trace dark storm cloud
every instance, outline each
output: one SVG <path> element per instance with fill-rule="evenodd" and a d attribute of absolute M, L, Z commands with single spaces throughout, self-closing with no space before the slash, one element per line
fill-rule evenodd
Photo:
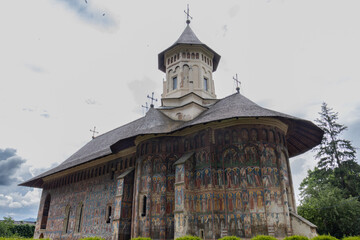
<path fill-rule="evenodd" d="M 69 9 L 76 12 L 78 16 L 87 22 L 93 24 L 102 26 L 108 28 L 112 27 L 116 27 L 116 23 L 114 19 L 111 17 L 110 13 L 104 10 L 96 9 L 92 7 L 92 1 L 90 0 L 55 0 L 63 4 Z"/>
<path fill-rule="evenodd" d="M 16 155 L 16 149 L 7 148 L 5 149 L 0 149 L 0 185 L 6 185 L 4 186 L 11 185 L 14 181 L 18 180 L 17 179 L 13 177 L 16 172 L 21 166 L 25 161 L 25 160 L 20 157 Z"/>

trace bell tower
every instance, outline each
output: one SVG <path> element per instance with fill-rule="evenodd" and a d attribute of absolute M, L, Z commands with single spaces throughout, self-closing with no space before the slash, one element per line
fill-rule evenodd
<path fill-rule="evenodd" d="M 215 88 L 214 84 L 213 73 L 217 68 L 220 58 L 218 54 L 206 45 L 200 41 L 190 27 L 190 21 L 188 18 L 186 28 L 175 43 L 158 55 L 159 70 L 163 71 L 166 75 L 166 79 L 163 82 L 163 92 L 161 96 L 161 106 L 160 110 L 174 120 L 180 120 L 185 121 L 190 120 L 196 117 L 210 105 L 216 102 Z"/>

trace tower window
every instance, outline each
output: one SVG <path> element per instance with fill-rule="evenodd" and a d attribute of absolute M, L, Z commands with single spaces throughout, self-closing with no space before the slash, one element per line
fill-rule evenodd
<path fill-rule="evenodd" d="M 177 89 L 177 77 L 173 77 L 172 81 L 173 79 L 173 90 Z"/>
<path fill-rule="evenodd" d="M 208 79 L 206 78 L 204 78 L 204 84 L 203 82 L 204 86 L 204 88 L 207 92 L 208 90 Z"/>
<path fill-rule="evenodd" d="M 199 59 L 199 53 L 196 53 L 196 59 Z"/>

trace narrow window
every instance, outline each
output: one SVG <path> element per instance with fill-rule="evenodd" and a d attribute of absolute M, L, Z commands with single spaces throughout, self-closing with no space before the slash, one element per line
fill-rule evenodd
<path fill-rule="evenodd" d="M 66 209 L 65 207 L 65 216 L 64 220 L 63 224 L 64 222 L 63 228 L 64 226 L 63 231 L 64 233 L 68 233 L 69 232 L 69 228 L 70 216 L 71 209 L 70 205 L 67 205 Z"/>
<path fill-rule="evenodd" d="M 208 79 L 206 78 L 204 78 L 204 87 L 205 91 L 208 91 Z"/>
<path fill-rule="evenodd" d="M 146 216 L 146 212 L 147 198 L 146 196 L 143 196 L 143 200 L 142 211 L 141 216 Z"/>
<path fill-rule="evenodd" d="M 195 59 L 195 53 L 192 53 L 191 55 L 191 59 Z"/>
<path fill-rule="evenodd" d="M 110 223 L 111 221 L 112 208 L 109 204 L 107 207 L 107 212 L 106 223 Z"/>
<path fill-rule="evenodd" d="M 173 90 L 177 89 L 177 77 L 173 77 Z"/>
<path fill-rule="evenodd" d="M 174 58 L 174 63 L 177 59 L 177 55 L 175 55 Z"/>
<path fill-rule="evenodd" d="M 41 229 L 46 229 L 46 228 L 48 217 L 49 212 L 51 197 L 49 193 L 46 197 L 43 209 L 43 212 L 41 222 Z"/>
<path fill-rule="evenodd" d="M 78 209 L 76 225 L 77 226 L 76 229 L 77 232 L 81 232 L 82 214 L 83 216 L 83 203 L 80 203 L 78 207 Z"/>
<path fill-rule="evenodd" d="M 199 53 L 196 53 L 196 59 L 199 59 Z"/>
<path fill-rule="evenodd" d="M 190 59 L 190 53 L 187 53 L 187 58 Z"/>

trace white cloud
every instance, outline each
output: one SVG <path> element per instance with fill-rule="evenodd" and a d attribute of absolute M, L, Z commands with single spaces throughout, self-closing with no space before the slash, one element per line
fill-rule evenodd
<path fill-rule="evenodd" d="M 7 194 L 9 195 L 1 194 L 0 195 L 0 207 L 17 208 L 22 208 L 30 206 L 36 206 L 39 204 L 41 195 L 41 190 L 39 189 L 31 189 L 25 194 L 24 195 L 18 192 L 14 192 Z"/>

